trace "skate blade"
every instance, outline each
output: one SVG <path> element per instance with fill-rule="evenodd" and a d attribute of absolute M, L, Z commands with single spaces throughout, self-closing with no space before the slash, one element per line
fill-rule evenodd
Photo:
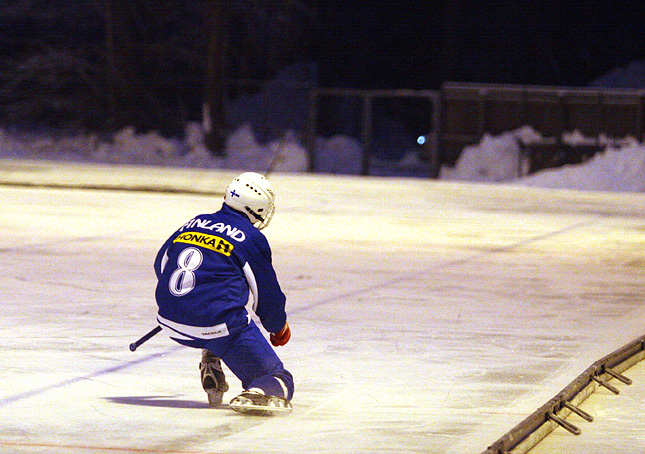
<path fill-rule="evenodd" d="M 223 397 L 224 393 L 222 392 L 207 392 L 208 402 L 210 407 L 217 407 L 221 405 L 223 401 Z"/>
<path fill-rule="evenodd" d="M 229 405 L 231 409 L 237 412 L 244 414 L 258 416 L 285 416 L 291 413 L 293 407 L 284 407 L 261 405 L 250 404 L 230 403 Z"/>

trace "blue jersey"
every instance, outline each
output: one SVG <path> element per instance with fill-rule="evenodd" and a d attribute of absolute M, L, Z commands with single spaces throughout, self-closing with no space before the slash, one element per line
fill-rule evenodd
<path fill-rule="evenodd" d="M 271 251 L 265 236 L 253 225 L 245 215 L 223 204 L 221 210 L 215 213 L 199 215 L 187 222 L 166 241 L 158 253 L 154 265 L 158 281 L 155 294 L 158 307 L 158 322 L 176 340 L 214 339 L 241 331 L 250 322 L 245 306 L 250 302 L 265 329 L 270 332 L 278 332 L 284 327 L 286 320 L 285 305 L 286 299 L 280 287 L 272 264 Z"/>

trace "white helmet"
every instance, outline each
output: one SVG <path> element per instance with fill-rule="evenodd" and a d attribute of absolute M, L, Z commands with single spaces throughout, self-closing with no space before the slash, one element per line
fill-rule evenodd
<path fill-rule="evenodd" d="M 268 180 L 262 175 L 254 172 L 245 172 L 240 175 L 231 182 L 226 189 L 224 203 L 230 207 L 245 214 L 254 225 L 260 230 L 267 226 L 271 220 L 274 212 L 274 205 L 275 195 L 272 187 Z"/>

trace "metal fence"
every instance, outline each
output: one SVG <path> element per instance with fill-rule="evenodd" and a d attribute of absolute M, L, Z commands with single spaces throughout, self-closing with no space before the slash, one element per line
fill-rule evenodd
<path fill-rule="evenodd" d="M 545 149 L 547 153 L 579 158 L 579 151 L 562 143 L 562 133 L 578 131 L 590 139 L 595 138 L 600 147 L 600 137 L 621 138 L 631 136 L 642 142 L 645 132 L 645 90 L 621 90 L 557 87 L 517 86 L 481 84 L 445 83 L 441 89 L 442 109 L 440 131 L 440 162 L 447 164 L 453 164 L 465 146 L 478 142 L 484 133 L 497 134 L 515 129 L 525 125 L 531 126 L 545 137 L 544 143 L 536 144 L 536 148 Z"/>
<path fill-rule="evenodd" d="M 420 176 L 434 176 L 439 163 L 437 142 L 440 108 L 440 95 L 438 91 L 420 90 L 356 90 L 316 88 L 311 90 L 309 102 L 309 118 L 306 138 L 307 148 L 310 154 L 311 171 L 325 171 L 325 165 L 318 155 L 317 138 L 327 138 L 338 136 L 354 138 L 362 150 L 359 173 L 365 175 L 387 175 L 404 174 Z"/>
<path fill-rule="evenodd" d="M 621 138 L 631 136 L 642 142 L 645 136 L 645 90 L 621 90 L 458 83 L 445 83 L 440 90 L 362 90 L 319 88 L 307 83 L 295 84 L 290 82 L 255 87 L 254 95 L 261 93 L 261 103 L 242 103 L 237 112 L 229 112 L 233 124 L 242 122 L 249 111 L 255 110 L 260 123 L 252 125 L 261 138 L 275 137 L 290 129 L 297 131 L 309 155 L 309 172 L 438 177 L 441 165 L 453 166 L 466 146 L 479 142 L 485 133 L 496 135 L 528 125 L 543 135 L 544 141 L 522 148 L 522 168 L 529 173 L 548 167 L 571 163 L 582 162 L 604 147 L 600 137 Z M 577 131 L 592 141 L 582 146 L 572 146 L 563 142 L 563 133 Z M 350 140 L 334 145 L 333 141 L 341 137 Z"/>

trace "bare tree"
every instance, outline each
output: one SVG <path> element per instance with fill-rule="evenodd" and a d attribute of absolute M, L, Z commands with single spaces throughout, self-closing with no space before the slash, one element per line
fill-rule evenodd
<path fill-rule="evenodd" d="M 173 46 L 172 36 L 167 36 L 165 29 L 176 20 L 176 13 L 168 2 L 155 2 L 148 0 L 104 0 L 105 7 L 106 47 L 109 72 L 111 82 L 109 92 L 111 110 L 110 116 L 115 126 L 133 124 L 146 129 L 156 128 L 178 130 L 186 119 L 176 115 L 176 98 L 172 96 L 173 83 L 167 69 L 171 64 L 183 63 L 184 54 Z"/>
<path fill-rule="evenodd" d="M 232 78 L 238 78 L 248 82 L 255 81 L 260 84 L 298 56 L 307 56 L 307 49 L 312 39 L 312 25 L 315 14 L 311 8 L 296 0 L 254 0 L 238 1 L 206 0 L 204 28 L 207 39 L 206 62 L 202 123 L 207 146 L 213 154 L 223 154 L 225 134 L 227 126 L 225 108 L 227 85 Z"/>
<path fill-rule="evenodd" d="M 241 77 L 240 68 L 245 67 L 246 76 L 260 82 L 265 81 L 283 66 L 297 59 L 311 27 L 307 28 L 308 9 L 296 0 L 199 0 L 188 2 L 161 2 L 157 0 L 5 0 L 0 3 L 0 102 L 0 121 L 51 126 L 111 130 L 130 125 L 143 130 L 155 129 L 174 134 L 181 132 L 188 121 L 203 121 L 209 147 L 215 152 L 221 151 L 226 130 L 225 101 L 230 80 Z"/>
<path fill-rule="evenodd" d="M 94 47 L 100 40 L 88 33 L 101 21 L 100 9 L 91 4 L 81 11 L 68 1 L 57 4 L 40 0 L 13 0 L 0 3 L 0 59 L 0 119 L 6 123 L 46 126 L 62 125 L 76 127 L 98 125 L 101 121 L 101 113 L 105 103 L 103 81 L 100 64 L 87 57 L 96 53 Z M 75 39 L 75 35 L 87 35 L 85 40 Z"/>
<path fill-rule="evenodd" d="M 223 154 L 226 124 L 224 105 L 225 85 L 224 81 L 225 71 L 224 65 L 227 51 L 226 38 L 226 18 L 227 10 L 224 0 L 207 0 L 205 11 L 205 32 L 207 36 L 206 72 L 205 78 L 202 126 L 204 132 L 206 145 L 211 152 L 219 155 Z"/>

